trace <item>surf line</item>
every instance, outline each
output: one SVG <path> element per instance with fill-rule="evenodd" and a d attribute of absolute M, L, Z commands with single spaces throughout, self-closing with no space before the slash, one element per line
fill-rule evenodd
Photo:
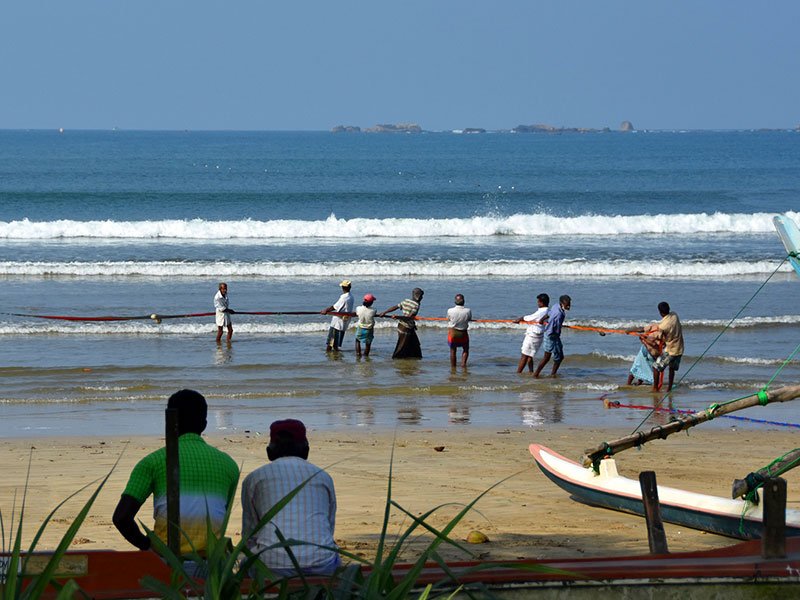
<path fill-rule="evenodd" d="M 0 314 L 19 317 L 43 319 L 73 321 L 96 322 L 141 320 L 151 320 L 159 323 L 165 319 L 177 319 L 215 316 L 216 312 L 191 313 L 179 314 L 164 314 L 152 313 L 147 315 L 127 316 L 80 316 L 58 315 L 42 315 L 23 313 L 0 312 Z M 320 315 L 353 316 L 356 313 L 339 313 L 335 312 L 323 313 L 316 311 L 237 311 L 232 314 L 255 315 Z"/>
<path fill-rule="evenodd" d="M 0 312 L 4 315 L 28 318 L 71 321 L 76 322 L 99 322 L 145 320 L 152 320 L 159 324 L 162 320 L 173 319 L 194 318 L 215 316 L 216 312 L 185 313 L 179 314 L 165 314 L 153 313 L 145 315 L 125 316 L 81 316 L 59 315 L 40 315 L 29 313 Z M 308 316 L 313 315 L 351 317 L 358 316 L 353 312 L 330 312 L 326 313 L 318 311 L 238 311 L 232 314 L 241 315 L 274 316 Z M 615 334 L 630 335 L 640 337 L 640 333 L 626 330 L 566 324 L 562 327 L 578 331 L 596 332 L 603 336 L 607 334 Z M 542 323 L 538 321 L 529 321 L 513 319 L 475 319 L 471 322 L 480 323 L 497 323 L 531 325 Z M 395 319 L 407 319 L 411 318 L 417 321 L 448 321 L 448 317 L 404 317 L 400 315 L 388 315 L 382 318 Z"/>

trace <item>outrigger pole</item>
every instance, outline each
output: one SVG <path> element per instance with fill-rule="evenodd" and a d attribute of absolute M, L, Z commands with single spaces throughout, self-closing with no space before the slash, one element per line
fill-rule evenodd
<path fill-rule="evenodd" d="M 718 417 L 740 410 L 759 405 L 763 406 L 773 403 L 789 401 L 800 397 L 800 385 L 795 385 L 771 390 L 766 390 L 721 404 L 713 404 L 708 409 L 685 416 L 680 417 L 666 425 L 654 427 L 648 431 L 642 431 L 608 442 L 604 442 L 596 447 L 586 450 L 583 459 L 583 466 L 597 468 L 601 459 L 634 447 L 638 447 L 649 441 L 656 439 L 664 439 L 670 435 L 690 428 Z"/>
<path fill-rule="evenodd" d="M 778 477 L 787 471 L 797 467 L 800 462 L 800 448 L 797 448 L 776 459 L 769 465 L 763 468 L 748 474 L 742 479 L 734 479 L 732 486 L 732 498 L 746 497 L 751 491 L 756 490 L 764 484 L 769 478 Z"/>

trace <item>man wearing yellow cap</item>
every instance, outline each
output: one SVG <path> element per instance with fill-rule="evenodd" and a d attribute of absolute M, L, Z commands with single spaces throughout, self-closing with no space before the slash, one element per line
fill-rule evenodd
<path fill-rule="evenodd" d="M 331 321 L 326 343 L 326 352 L 334 351 L 338 351 L 342 344 L 345 332 L 348 326 L 350 320 L 349 316 L 334 315 Z M 351 286 L 351 281 L 346 279 L 340 283 L 342 294 L 336 302 L 322 311 L 322 314 L 327 314 L 332 312 L 353 314 L 354 299 L 350 292 Z"/>

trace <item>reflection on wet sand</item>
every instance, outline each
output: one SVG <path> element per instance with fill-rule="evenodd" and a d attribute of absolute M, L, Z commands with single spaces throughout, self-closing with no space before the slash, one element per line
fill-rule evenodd
<path fill-rule="evenodd" d="M 216 344 L 216 350 L 214 356 L 214 363 L 217 367 L 232 363 L 233 354 L 231 342 L 221 342 Z"/>
<path fill-rule="evenodd" d="M 546 393 L 535 391 L 524 392 L 519 395 L 521 420 L 523 424 L 533 427 L 548 424 L 555 424 L 563 422 L 563 404 L 565 396 L 564 392 L 553 390 Z"/>
<path fill-rule="evenodd" d="M 397 414 L 398 423 L 410 424 L 414 425 L 419 424 L 422 418 L 422 413 L 416 400 L 403 400 L 398 403 Z"/>

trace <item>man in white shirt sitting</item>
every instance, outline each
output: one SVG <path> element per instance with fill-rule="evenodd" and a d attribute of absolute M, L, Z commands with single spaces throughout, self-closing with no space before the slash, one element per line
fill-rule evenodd
<path fill-rule="evenodd" d="M 300 420 L 288 419 L 274 422 L 270 425 L 270 442 L 266 450 L 271 462 L 258 468 L 244 479 L 241 496 L 243 511 L 242 536 L 249 536 L 247 546 L 275 574 L 285 576 L 298 574 L 288 552 L 295 557 L 302 573 L 310 575 L 331 575 L 341 563 L 334 537 L 336 498 L 332 479 L 325 471 L 307 461 L 309 446 L 304 425 Z M 256 526 L 272 507 L 305 481 L 305 486 L 261 529 L 253 533 Z M 270 547 L 280 543 L 276 530 L 287 540 L 295 540 L 303 543 L 287 547 Z"/>

